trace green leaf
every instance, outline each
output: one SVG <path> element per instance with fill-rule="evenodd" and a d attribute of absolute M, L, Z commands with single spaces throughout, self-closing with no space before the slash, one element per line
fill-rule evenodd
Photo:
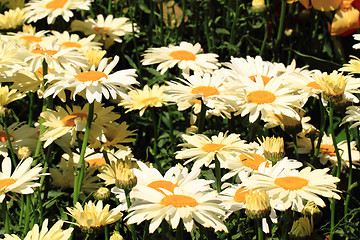
<path fill-rule="evenodd" d="M 230 33 L 227 29 L 223 28 L 218 28 L 214 31 L 218 34 L 223 34 L 230 35 Z"/>

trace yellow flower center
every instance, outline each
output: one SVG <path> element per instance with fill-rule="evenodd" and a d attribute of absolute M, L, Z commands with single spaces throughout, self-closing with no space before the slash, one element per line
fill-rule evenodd
<path fill-rule="evenodd" d="M 45 50 L 37 49 L 33 49 L 31 52 L 31 53 L 45 55 L 45 54 L 54 55 L 59 52 L 55 50 Z"/>
<path fill-rule="evenodd" d="M 210 144 L 206 144 L 202 147 L 202 151 L 203 149 L 204 151 L 209 153 L 210 152 L 214 152 L 220 150 L 227 145 L 222 144 L 210 143 L 209 143 Z"/>
<path fill-rule="evenodd" d="M 219 95 L 220 93 L 217 88 L 209 86 L 198 86 L 200 87 L 196 87 L 191 90 L 192 95 L 193 94 L 197 94 L 202 93 L 204 97 L 208 97 L 214 95 Z"/>
<path fill-rule="evenodd" d="M 74 47 L 75 48 L 81 48 L 82 46 L 81 44 L 74 42 L 68 41 L 70 42 L 64 42 L 60 45 L 63 47 L 68 48 Z"/>
<path fill-rule="evenodd" d="M 30 43 L 39 42 L 43 41 L 42 40 L 42 38 L 35 36 L 23 36 L 19 38 L 22 39 Z"/>
<path fill-rule="evenodd" d="M 315 82 L 311 82 L 306 85 L 308 87 L 314 88 L 315 89 L 322 90 L 321 86 L 317 83 L 314 81 Z"/>
<path fill-rule="evenodd" d="M 335 149 L 336 148 L 332 145 L 326 144 L 321 144 L 320 147 L 320 151 L 325 154 L 332 156 L 336 156 Z"/>
<path fill-rule="evenodd" d="M 53 0 L 49 2 L 45 5 L 45 8 L 50 9 L 57 9 L 65 7 L 63 6 L 69 1 L 67 0 Z"/>
<path fill-rule="evenodd" d="M 72 114 L 67 116 L 62 119 L 62 122 L 64 126 L 67 126 L 71 127 L 75 126 L 75 124 L 74 120 L 79 117 L 83 120 L 84 119 L 86 118 L 87 120 L 88 115 L 84 113 L 74 113 Z"/>
<path fill-rule="evenodd" d="M 4 179 L 0 179 L 0 189 L 3 189 L 15 183 L 17 181 L 14 179 L 10 178 L 6 178 Z"/>
<path fill-rule="evenodd" d="M 194 198 L 184 195 L 167 195 L 161 200 L 160 204 L 166 206 L 173 206 L 178 208 L 181 207 L 194 207 L 198 205 L 198 202 Z"/>
<path fill-rule="evenodd" d="M 88 162 L 90 167 L 99 166 L 106 165 L 106 162 L 104 158 L 93 158 L 95 159 L 90 159 L 85 161 Z"/>
<path fill-rule="evenodd" d="M 273 182 L 277 185 L 287 190 L 297 190 L 302 188 L 308 185 L 309 181 L 306 179 L 298 177 L 288 176 L 290 177 L 282 177 L 278 178 Z"/>
<path fill-rule="evenodd" d="M 156 190 L 160 192 L 161 193 L 166 194 L 160 189 L 165 189 L 173 193 L 175 188 L 175 187 L 179 187 L 178 185 L 166 180 L 156 180 L 158 181 L 154 181 L 148 184 L 147 186 Z"/>
<path fill-rule="evenodd" d="M 87 72 L 83 72 L 76 75 L 75 78 L 82 82 L 93 81 L 99 81 L 100 79 L 105 77 L 107 80 L 108 76 L 104 73 L 99 71 L 89 71 Z"/>
<path fill-rule="evenodd" d="M 267 161 L 264 157 L 258 154 L 253 153 L 248 155 L 242 154 L 239 156 L 240 160 L 244 166 L 248 167 L 254 170 L 258 170 L 260 164 Z M 267 162 L 266 166 L 270 165 Z"/>
<path fill-rule="evenodd" d="M 264 85 L 265 87 L 266 85 L 266 84 L 272 79 L 266 76 L 260 75 L 261 79 L 262 78 Z M 256 76 L 258 75 L 253 75 L 249 77 L 252 81 L 256 82 Z"/>
<path fill-rule="evenodd" d="M 7 140 L 6 132 L 5 131 L 1 131 L 0 134 L 0 142 L 7 142 L 8 138 Z M 13 137 L 10 133 L 9 135 L 11 142 L 13 138 Z"/>
<path fill-rule="evenodd" d="M 246 203 L 246 197 L 249 193 L 249 190 L 245 188 L 239 188 L 235 193 L 235 194 L 233 198 L 235 202 L 242 203 Z"/>
<path fill-rule="evenodd" d="M 159 98 L 157 97 L 148 97 L 150 98 L 142 99 L 141 102 L 142 104 L 147 105 L 151 105 L 155 104 L 159 102 Z"/>
<path fill-rule="evenodd" d="M 101 34 L 106 34 L 108 30 L 112 30 L 111 29 L 110 27 L 94 27 L 93 30 L 99 33 L 101 32 Z"/>
<path fill-rule="evenodd" d="M 174 59 L 178 60 L 193 61 L 196 59 L 196 56 L 192 53 L 188 51 L 184 50 L 176 50 L 178 51 L 173 51 L 168 55 Z"/>
<path fill-rule="evenodd" d="M 259 90 L 251 92 L 247 95 L 248 100 L 254 103 L 258 104 L 262 104 L 271 103 L 275 101 L 276 100 L 276 96 L 272 93 L 268 91 L 264 90 Z"/>

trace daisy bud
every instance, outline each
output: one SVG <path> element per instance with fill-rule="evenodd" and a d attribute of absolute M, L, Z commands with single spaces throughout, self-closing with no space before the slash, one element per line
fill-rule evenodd
<path fill-rule="evenodd" d="M 128 168 L 124 168 L 122 172 L 117 177 L 115 181 L 115 184 L 118 188 L 123 189 L 126 191 L 128 191 L 132 189 L 136 184 L 137 182 L 137 178 L 133 172 L 129 169 Z"/>
<path fill-rule="evenodd" d="M 252 3 L 252 5 L 251 10 L 256 13 L 258 13 L 262 12 L 266 10 L 266 7 L 265 0 L 253 0 Z"/>
<path fill-rule="evenodd" d="M 23 147 L 19 147 L 18 152 L 17 150 L 17 155 L 20 160 L 22 160 L 26 158 L 30 157 L 31 153 L 31 151 L 29 147 L 25 146 Z"/>
<path fill-rule="evenodd" d="M 282 137 L 276 137 L 278 138 L 272 137 L 268 137 L 264 138 L 263 136 L 263 140 L 262 142 L 259 138 L 258 140 L 260 143 L 264 152 L 264 157 L 268 160 L 272 162 L 274 164 L 280 160 L 284 158 L 285 154 L 284 145 L 284 141 Z"/>
<path fill-rule="evenodd" d="M 270 205 L 270 201 L 268 195 L 265 190 L 251 190 L 253 191 L 249 191 L 248 195 L 246 195 L 246 212 L 247 216 L 253 219 L 261 219 L 265 217 L 269 216 L 271 208 Z"/>
<path fill-rule="evenodd" d="M 295 221 L 294 221 L 293 225 L 289 234 L 290 239 L 293 240 L 304 240 L 311 239 L 311 236 L 313 231 L 313 227 L 311 223 L 310 222 L 309 218 L 305 217 L 301 217 L 301 218 Z"/>
<path fill-rule="evenodd" d="M 112 235 L 109 240 L 123 240 L 124 238 L 120 235 L 118 231 L 114 231 Z"/>
<path fill-rule="evenodd" d="M 100 187 L 94 194 L 94 198 L 97 200 L 101 200 L 105 201 L 109 199 L 111 193 L 109 189 L 105 187 Z"/>
<path fill-rule="evenodd" d="M 337 71 L 333 71 L 332 73 L 328 75 L 327 73 L 319 74 L 314 76 L 315 81 L 321 86 L 322 90 L 322 95 L 325 100 L 328 101 L 336 103 L 342 102 L 344 93 L 347 84 L 351 77 L 349 76 L 344 76 L 342 72 L 338 73 Z"/>
<path fill-rule="evenodd" d="M 311 201 L 309 201 L 305 206 L 302 212 L 305 216 L 311 219 L 313 219 L 313 221 L 315 224 L 319 222 L 322 217 L 322 213 L 318 206 L 313 202 Z"/>

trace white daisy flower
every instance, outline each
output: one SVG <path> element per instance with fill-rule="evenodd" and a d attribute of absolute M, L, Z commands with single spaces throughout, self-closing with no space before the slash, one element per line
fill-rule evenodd
<path fill-rule="evenodd" d="M 224 181 L 244 171 L 247 172 L 251 172 L 256 171 L 259 169 L 260 165 L 265 164 L 266 167 L 270 166 L 271 162 L 266 159 L 263 155 L 263 150 L 261 146 L 257 143 L 253 142 L 248 145 L 248 151 L 245 153 L 240 154 L 237 158 L 232 158 L 226 159 L 227 166 L 226 168 L 230 170 L 232 170 L 221 177 L 221 181 Z"/>
<path fill-rule="evenodd" d="M 24 63 L 25 56 L 20 48 L 16 43 L 15 41 L 6 40 L 1 37 L 0 38 L 0 77 L 4 78 L 8 77 L 12 77 L 12 75 L 23 67 Z"/>
<path fill-rule="evenodd" d="M 181 137 L 187 142 L 178 145 L 184 148 L 176 153 L 176 159 L 186 159 L 191 158 L 184 163 L 186 164 L 192 161 L 195 161 L 193 168 L 201 168 L 204 164 L 207 168 L 215 158 L 215 157 L 219 160 L 221 168 L 227 168 L 227 163 L 228 159 L 233 158 L 237 158 L 240 154 L 245 152 L 247 148 L 245 141 L 240 139 L 240 135 L 232 133 L 228 137 L 226 132 L 225 134 L 221 132 L 216 136 L 212 136 L 211 139 L 206 136 L 202 134 L 187 135 L 183 134 Z"/>
<path fill-rule="evenodd" d="M 263 79 L 256 75 L 256 82 L 252 81 L 249 77 L 248 79 L 244 78 L 243 81 L 246 86 L 242 93 L 240 95 L 238 110 L 235 115 L 241 114 L 242 118 L 249 113 L 249 122 L 255 122 L 258 118 L 261 112 L 261 117 L 263 120 L 266 116 L 267 112 L 271 112 L 275 114 L 281 114 L 300 120 L 300 116 L 293 108 L 300 108 L 300 95 L 296 94 L 295 90 L 290 88 L 281 87 L 282 81 L 279 81 L 275 78 L 271 79 L 265 86 Z"/>
<path fill-rule="evenodd" d="M 225 115 L 226 116 L 230 116 L 230 112 L 234 111 L 235 109 L 237 97 L 234 88 L 225 82 L 224 75 L 220 71 L 213 74 L 205 73 L 202 77 L 199 73 L 186 77 L 186 80 L 180 79 L 180 83 L 175 81 L 167 82 L 168 86 L 165 91 L 169 98 L 169 100 L 177 103 L 179 112 L 193 106 L 197 115 L 201 110 L 201 102 L 198 98 L 202 100 L 208 109 L 207 113 L 219 116 Z"/>
<path fill-rule="evenodd" d="M 321 142 L 318 156 L 321 164 L 326 165 L 329 161 L 333 165 L 337 165 L 338 162 L 336 154 L 334 145 L 331 134 L 328 135 L 324 132 Z M 345 167 L 349 167 L 349 153 L 346 139 L 342 141 L 337 143 L 337 145 L 341 159 L 342 164 L 342 170 L 345 170 Z M 306 154 L 310 153 L 312 151 L 311 140 L 303 136 L 299 139 L 298 144 L 299 153 Z M 355 163 L 360 161 L 360 153 L 357 149 L 355 140 L 350 143 L 352 161 Z M 316 147 L 318 143 L 318 138 L 313 142 Z"/>
<path fill-rule="evenodd" d="M 75 48 L 82 52 L 86 51 L 90 49 L 101 49 L 102 44 L 94 41 L 94 39 L 96 35 L 94 34 L 89 36 L 85 38 L 80 38 L 80 36 L 76 34 L 68 34 L 70 33 L 66 31 L 62 33 L 61 33 L 57 31 L 53 31 L 51 32 L 57 39 L 57 45 L 59 45 L 63 48 Z"/>
<path fill-rule="evenodd" d="M 159 73 L 164 74 L 169 68 L 173 68 L 176 64 L 184 73 L 189 74 L 189 70 L 200 73 L 202 75 L 207 72 L 211 72 L 219 67 L 217 57 L 219 55 L 210 53 L 201 53 L 202 51 L 201 45 L 197 43 L 193 45 L 187 42 L 181 42 L 179 46 L 175 46 L 170 44 L 169 47 L 152 48 L 148 49 L 144 55 L 144 59 L 141 61 L 143 65 L 148 65 L 160 63 L 156 69 L 158 71 L 162 71 Z"/>
<path fill-rule="evenodd" d="M 44 146 L 45 148 L 49 145 L 55 140 L 58 139 L 67 134 L 70 134 L 72 137 L 70 144 L 74 143 L 76 139 L 76 132 L 81 131 L 85 132 L 88 115 L 89 104 L 84 104 L 86 105 L 82 108 L 78 106 L 74 106 L 71 108 L 67 106 L 66 109 L 59 106 L 56 107 L 56 110 L 52 110 L 48 109 L 47 111 L 41 113 L 41 117 L 45 119 L 43 125 L 47 127 L 46 131 L 41 135 L 40 140 L 45 142 Z M 109 125 L 112 122 L 118 119 L 120 115 L 113 112 L 112 113 L 113 107 L 103 107 L 103 104 L 96 103 L 94 107 L 94 112 L 95 116 L 98 116 L 93 122 L 91 129 L 91 134 L 94 136 L 99 136 L 104 132 L 104 127 Z"/>
<path fill-rule="evenodd" d="M 29 126 L 23 123 L 18 123 L 16 122 L 7 127 L 12 147 L 15 153 L 20 147 L 25 147 L 23 146 L 29 147 L 31 151 L 35 151 L 36 146 L 38 139 L 37 129 Z M 0 125 L 0 155 L 4 156 L 4 157 L 8 156 L 8 148 L 9 148 L 7 136 L 5 131 L 2 125 Z"/>
<path fill-rule="evenodd" d="M 256 172 L 243 183 L 244 187 L 251 189 L 263 189 L 268 192 L 270 199 L 270 203 L 273 208 L 283 211 L 291 207 L 297 211 L 301 211 L 304 206 L 304 200 L 311 201 L 324 208 L 326 205 L 320 196 L 339 199 L 341 197 L 337 194 L 336 183 L 341 179 L 328 174 L 329 169 L 317 169 L 312 171 L 310 167 L 307 167 L 299 171 L 299 170 L 290 169 L 278 164 L 264 172 Z"/>
<path fill-rule="evenodd" d="M 132 25 L 131 20 L 125 17 L 114 18 L 113 15 L 107 15 L 105 19 L 103 15 L 99 14 L 96 19 L 89 18 L 85 21 L 75 20 L 71 23 L 71 29 L 74 31 L 82 31 L 85 35 L 89 35 L 96 34 L 95 42 L 101 40 L 105 41 L 105 49 L 107 49 L 114 44 L 114 41 L 121 43 L 123 39 L 119 38 L 129 34 L 133 34 L 133 25 L 134 27 L 134 32 L 138 32 L 136 24 Z"/>
<path fill-rule="evenodd" d="M 24 31 L 15 33 L 11 32 L 8 33 L 8 38 L 13 40 L 17 42 L 20 45 L 31 51 L 32 47 L 37 44 L 46 42 L 50 42 L 54 39 L 53 38 L 52 36 L 46 36 L 46 34 L 50 31 L 46 30 L 36 31 L 36 27 L 34 27 L 30 25 L 23 25 L 23 30 Z"/>
<path fill-rule="evenodd" d="M 4 200 L 7 192 L 13 192 L 23 194 L 30 194 L 34 192 L 34 187 L 39 187 L 41 183 L 32 182 L 38 180 L 42 176 L 48 174 L 38 174 L 44 169 L 38 164 L 32 168 L 31 167 L 33 160 L 32 158 L 28 158 L 20 162 L 16 167 L 13 173 L 11 173 L 12 165 L 10 157 L 5 157 L 2 161 L 1 167 L 2 169 L 0 173 L 0 203 Z"/>
<path fill-rule="evenodd" d="M 72 10 L 89 10 L 92 0 L 32 0 L 25 5 L 25 10 L 27 14 L 26 19 L 27 22 L 36 22 L 41 19 L 47 17 L 47 24 L 53 24 L 58 16 L 62 16 L 67 23 L 70 19 L 70 18 L 74 16 Z"/>
<path fill-rule="evenodd" d="M 112 98 L 115 99 L 119 96 L 129 101 L 131 100 L 125 91 L 131 88 L 131 84 L 138 84 L 135 78 L 137 76 L 134 69 L 121 70 L 111 74 L 111 72 L 117 64 L 119 60 L 119 56 L 115 56 L 113 60 L 109 64 L 107 58 L 102 59 L 97 69 L 96 69 L 94 65 L 87 71 L 82 71 L 79 69 L 70 69 L 67 71 L 59 74 L 51 73 L 46 76 L 49 82 L 56 80 L 57 82 L 48 87 L 43 97 L 47 97 L 51 95 L 54 97 L 59 93 L 65 89 L 68 89 L 72 91 L 72 97 L 75 101 L 76 94 L 81 94 L 90 104 L 94 101 L 101 102 L 104 95 L 106 99 Z"/>
<path fill-rule="evenodd" d="M 252 57 L 248 56 L 245 58 L 239 58 L 231 57 L 230 63 L 223 63 L 224 66 L 230 68 L 229 73 L 232 78 L 241 81 L 245 78 L 245 79 L 249 78 L 255 82 L 257 76 L 262 78 L 265 85 L 273 78 L 279 75 L 285 66 L 281 68 L 277 65 L 267 61 L 263 61 L 260 56 Z"/>
<path fill-rule="evenodd" d="M 65 69 L 70 70 L 75 67 L 80 68 L 86 68 L 89 64 L 83 55 L 75 48 L 71 48 L 63 49 L 58 45 L 56 45 L 56 40 L 51 42 L 42 42 L 34 46 L 34 48 L 30 50 L 31 55 L 25 58 L 25 62 L 29 64 L 30 69 L 34 72 L 41 67 L 42 67 L 43 61 L 46 61 L 48 68 L 53 69 L 58 72 L 62 72 Z"/>
<path fill-rule="evenodd" d="M 151 220 L 149 227 L 149 232 L 152 233 L 156 230 L 164 219 L 170 224 L 173 229 L 177 228 L 181 218 L 188 233 L 196 228 L 194 220 L 205 227 L 212 227 L 216 231 L 228 231 L 221 218 L 224 218 L 226 212 L 220 205 L 221 202 L 218 198 L 216 191 L 202 191 L 198 189 L 197 185 L 192 185 L 193 191 L 186 193 L 182 192 L 180 187 L 176 187 L 173 193 L 165 190 L 166 194 L 160 192 L 152 188 L 145 186 L 141 188 L 142 195 L 142 199 L 136 199 L 134 203 L 129 209 L 130 213 L 126 218 L 128 224 L 139 224 L 145 220 Z"/>

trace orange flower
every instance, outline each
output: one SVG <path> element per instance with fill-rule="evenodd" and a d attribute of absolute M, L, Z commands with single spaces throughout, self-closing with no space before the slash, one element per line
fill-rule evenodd
<path fill-rule="evenodd" d="M 342 0 L 313 0 L 311 1 L 313 8 L 322 11 L 330 11 L 335 10 L 339 7 L 342 2 Z M 308 3 L 308 0 L 307 1 Z"/>
<path fill-rule="evenodd" d="M 335 15 L 330 27 L 330 31 L 331 35 L 337 35 L 346 36 L 353 33 L 355 31 L 360 27 L 359 18 L 360 13 L 358 9 L 355 8 L 350 4 L 354 1 L 350 0 L 344 0 L 342 4 L 340 9 L 338 9 Z"/>

